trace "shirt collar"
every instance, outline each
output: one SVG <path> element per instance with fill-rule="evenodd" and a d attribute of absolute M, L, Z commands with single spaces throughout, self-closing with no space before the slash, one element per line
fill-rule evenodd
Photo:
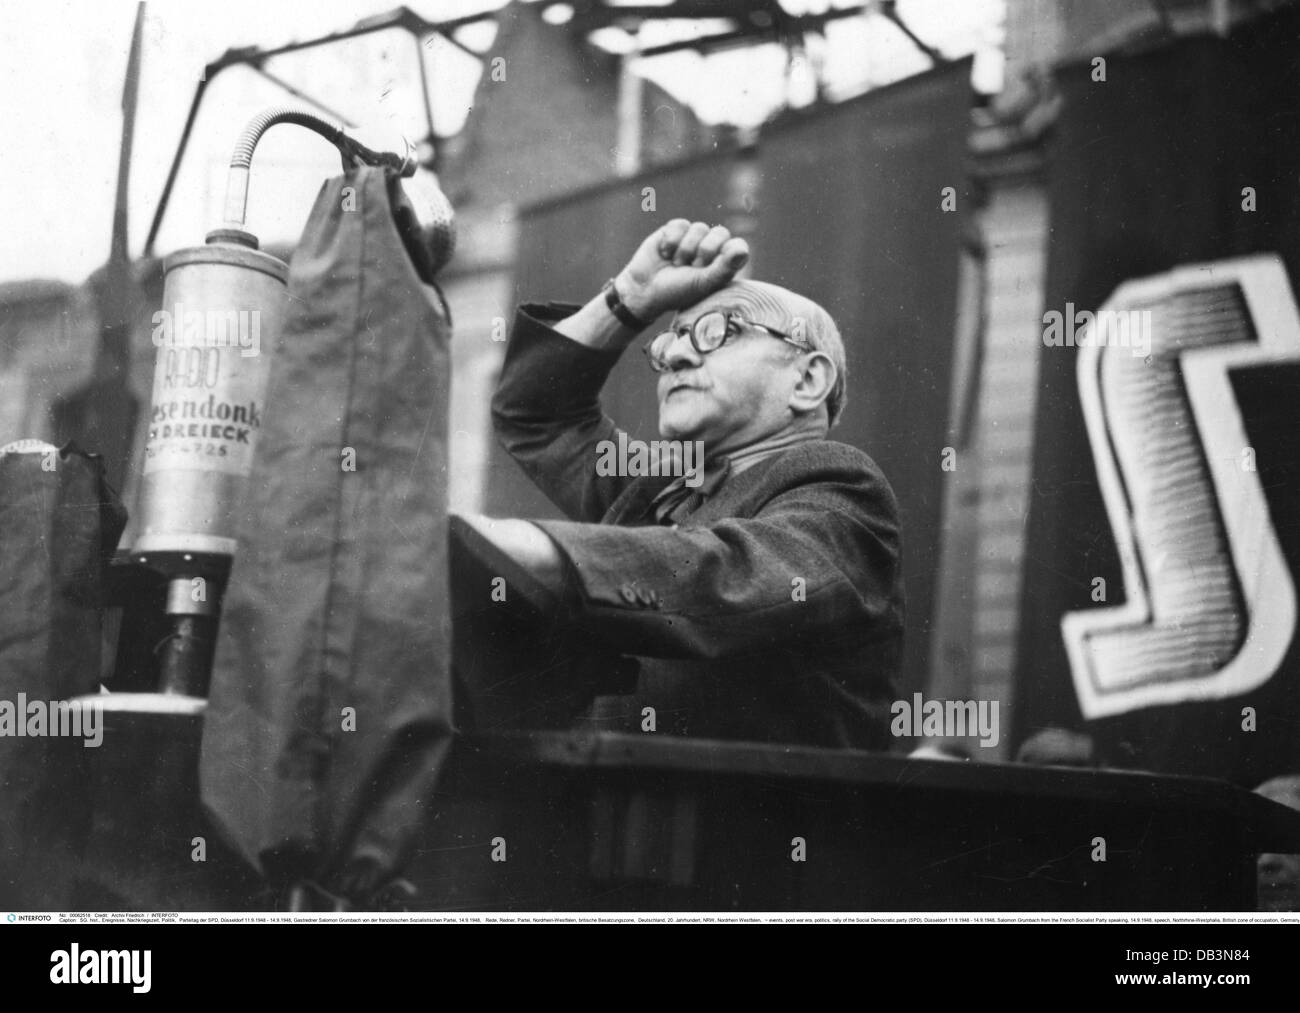
<path fill-rule="evenodd" d="M 805 443 L 822 441 L 825 435 L 809 433 L 803 438 L 795 441 L 778 442 L 778 437 L 772 437 L 730 454 L 731 473 L 738 474 L 763 460 Z"/>

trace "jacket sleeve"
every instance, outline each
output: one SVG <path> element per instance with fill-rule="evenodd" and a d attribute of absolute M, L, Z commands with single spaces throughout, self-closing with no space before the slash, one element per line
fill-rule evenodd
<path fill-rule="evenodd" d="M 517 313 L 498 386 L 492 401 L 493 426 L 501 444 L 535 484 L 571 519 L 597 522 L 634 477 L 596 474 L 597 448 L 602 441 L 618 441 L 619 429 L 600 407 L 599 393 L 620 355 L 620 349 L 592 349 L 555 331 L 550 325 L 579 308 L 568 304 L 522 304 Z"/>
<path fill-rule="evenodd" d="M 626 527 L 538 521 L 572 566 L 580 597 L 577 621 L 593 635 L 626 653 L 662 657 L 718 659 L 808 640 L 827 647 L 896 634 L 902 627 L 904 606 L 900 576 L 900 541 L 896 502 L 884 475 L 841 462 L 820 469 L 819 475 L 776 494 L 753 518 L 725 518 L 703 527 Z"/>

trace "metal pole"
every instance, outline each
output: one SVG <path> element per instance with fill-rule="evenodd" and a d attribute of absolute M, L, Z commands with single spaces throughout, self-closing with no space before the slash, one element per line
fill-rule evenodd
<path fill-rule="evenodd" d="M 633 50 L 621 57 L 618 99 L 618 130 L 615 171 L 617 175 L 625 177 L 633 175 L 639 171 L 641 161 L 643 82 L 636 70 L 640 46 L 638 29 L 634 26 L 630 31 L 633 42 Z"/>

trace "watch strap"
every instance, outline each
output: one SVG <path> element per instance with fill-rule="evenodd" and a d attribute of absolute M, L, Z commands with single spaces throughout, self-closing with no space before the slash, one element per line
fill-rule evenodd
<path fill-rule="evenodd" d="M 615 279 L 611 278 L 605 285 L 605 299 L 606 305 L 614 316 L 625 326 L 636 331 L 643 331 L 649 327 L 649 322 L 644 321 L 631 312 L 621 300 L 615 284 Z"/>

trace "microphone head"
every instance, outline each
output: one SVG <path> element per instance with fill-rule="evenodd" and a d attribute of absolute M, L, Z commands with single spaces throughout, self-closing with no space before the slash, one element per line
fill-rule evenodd
<path fill-rule="evenodd" d="M 394 212 L 400 234 L 423 280 L 430 283 L 452 258 L 456 243 L 455 212 L 433 173 L 420 167 L 412 177 L 399 179 L 394 199 Z"/>

